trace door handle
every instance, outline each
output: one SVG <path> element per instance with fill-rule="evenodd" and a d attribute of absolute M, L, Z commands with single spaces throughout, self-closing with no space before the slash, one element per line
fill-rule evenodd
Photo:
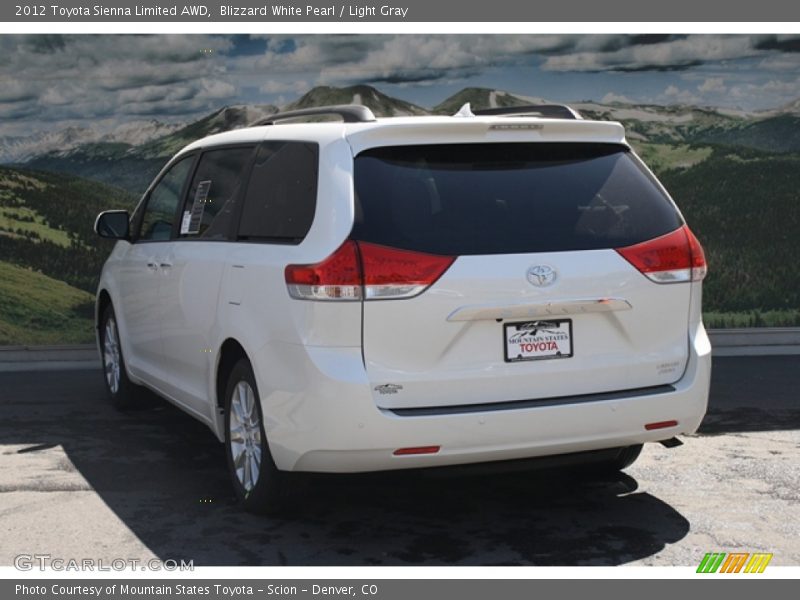
<path fill-rule="evenodd" d="M 155 270 L 157 270 L 158 266 L 156 260 L 151 258 L 152 259 L 148 259 L 147 264 L 148 269 Z"/>
<path fill-rule="evenodd" d="M 162 268 L 170 268 L 174 265 L 171 262 L 163 261 L 159 263 L 159 266 Z"/>

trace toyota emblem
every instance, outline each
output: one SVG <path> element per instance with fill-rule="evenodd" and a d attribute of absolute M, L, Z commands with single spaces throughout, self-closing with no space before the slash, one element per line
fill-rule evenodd
<path fill-rule="evenodd" d="M 545 287 L 554 283 L 557 275 L 556 270 L 547 265 L 536 265 L 528 268 L 526 275 L 527 280 L 533 285 L 539 287 Z"/>

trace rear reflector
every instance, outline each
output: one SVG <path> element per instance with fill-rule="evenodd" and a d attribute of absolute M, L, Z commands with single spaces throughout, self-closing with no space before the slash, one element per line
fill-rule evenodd
<path fill-rule="evenodd" d="M 671 420 L 667 421 L 657 422 L 646 424 L 645 429 L 649 431 L 654 430 L 668 428 L 677 426 L 678 422 L 675 420 Z"/>
<path fill-rule="evenodd" d="M 398 449 L 393 452 L 393 455 L 398 456 L 412 455 L 429 454 L 434 454 L 439 452 L 441 446 L 426 446 L 422 447 L 416 447 L 404 448 Z"/>
<path fill-rule="evenodd" d="M 308 265 L 288 265 L 285 271 L 285 279 L 290 296 L 297 299 L 318 300 L 361 300 L 410 298 L 418 295 L 438 280 L 454 261 L 454 257 L 434 255 L 392 248 L 364 242 L 348 240 L 333 254 L 319 263 Z"/>
<path fill-rule="evenodd" d="M 674 283 L 692 281 L 701 281 L 707 273 L 706 261 L 702 247 L 697 239 L 688 227 L 684 225 L 677 230 L 654 239 L 623 248 L 617 249 L 618 253 L 651 280 L 657 283 Z"/>

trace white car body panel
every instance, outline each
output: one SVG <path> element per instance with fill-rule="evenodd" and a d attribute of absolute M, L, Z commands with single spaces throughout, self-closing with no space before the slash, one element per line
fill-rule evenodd
<path fill-rule="evenodd" d="M 577 395 L 648 387 L 676 382 L 683 373 L 688 356 L 687 328 L 690 285 L 659 285 L 648 280 L 612 249 L 554 253 L 459 257 L 442 278 L 423 294 L 412 299 L 369 302 L 364 303 L 364 354 L 376 404 L 383 408 L 456 405 Z M 619 297 L 631 304 L 631 310 L 591 313 L 565 311 L 538 318 L 571 318 L 573 357 L 512 362 L 504 362 L 503 324 L 526 319 L 450 321 L 447 316 L 466 305 L 507 301 L 545 304 L 571 298 L 593 296 L 600 298 Z M 552 266 L 559 275 L 553 286 L 535 287 L 524 277 L 529 266 L 540 264 Z M 392 394 L 381 394 L 375 389 L 386 384 L 403 386 Z"/>
<path fill-rule="evenodd" d="M 214 415 L 214 390 L 208 387 L 207 382 L 215 367 L 212 343 L 220 337 L 219 322 L 217 318 L 222 277 L 226 266 L 228 249 L 224 243 L 209 241 L 174 241 L 169 247 L 160 270 L 159 301 L 164 308 L 164 317 L 162 321 L 162 332 L 164 359 L 169 368 L 165 383 L 165 391 L 172 397 L 210 420 Z"/>
<path fill-rule="evenodd" d="M 164 307 L 158 303 L 159 285 L 160 281 L 157 275 L 157 255 L 163 252 L 170 242 L 158 242 L 147 244 L 131 244 L 120 242 L 110 260 L 115 269 L 114 281 L 118 283 L 118 301 L 114 304 L 119 311 L 118 320 L 124 333 L 124 339 L 128 347 L 128 366 L 134 374 L 150 372 L 161 363 L 163 356 L 163 347 L 161 335 L 161 324 Z"/>
<path fill-rule="evenodd" d="M 268 365 L 280 360 L 280 368 L 259 375 L 259 387 L 267 377 L 277 376 L 274 388 L 261 389 L 263 405 L 271 416 L 267 433 L 272 454 L 279 467 L 286 470 L 344 472 L 402 469 L 535 457 L 616 447 L 661 440 L 695 432 L 705 414 L 710 380 L 710 344 L 703 328 L 698 326 L 693 333 L 686 371 L 670 393 L 613 400 L 433 416 L 398 416 L 375 405 L 357 349 L 316 348 L 293 344 L 270 344 L 255 356 L 254 364 Z M 441 445 L 441 451 L 435 454 L 394 456 L 395 448 Z M 647 432 L 645 424 L 676 419 L 678 426 Z"/>

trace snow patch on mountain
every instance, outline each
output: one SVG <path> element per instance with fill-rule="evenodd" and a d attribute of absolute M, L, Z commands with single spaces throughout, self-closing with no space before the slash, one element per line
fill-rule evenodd
<path fill-rule="evenodd" d="M 35 157 L 50 153 L 65 154 L 83 145 L 97 143 L 116 143 L 135 146 L 171 133 L 184 125 L 173 123 L 167 124 L 154 120 L 133 121 L 120 124 L 110 131 L 101 131 L 88 127 L 70 127 L 54 131 L 43 131 L 27 136 L 14 136 L 0 137 L 0 163 L 23 163 Z"/>
<path fill-rule="evenodd" d="M 111 132 L 100 137 L 98 141 L 102 142 L 123 143 L 135 146 L 151 140 L 174 132 L 183 127 L 184 123 L 172 123 L 168 124 L 162 123 L 156 120 L 149 120 L 145 121 L 135 121 L 124 123 L 118 126 Z"/>

